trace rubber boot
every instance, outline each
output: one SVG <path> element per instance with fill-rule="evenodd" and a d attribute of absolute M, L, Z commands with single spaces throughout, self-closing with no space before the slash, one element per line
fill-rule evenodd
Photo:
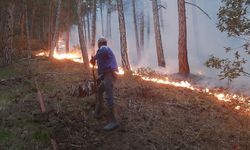
<path fill-rule="evenodd" d="M 108 113 L 109 123 L 108 124 L 104 126 L 103 130 L 107 131 L 111 131 L 119 127 L 119 125 L 115 117 L 115 114 L 114 109 L 112 106 L 110 109 L 109 107 Z"/>
<path fill-rule="evenodd" d="M 96 119 L 100 119 L 101 117 L 101 111 L 103 103 L 102 105 L 103 102 L 101 101 L 103 101 L 102 98 L 103 100 L 102 96 L 98 96 L 100 97 L 97 97 L 95 107 L 95 109 L 93 113 L 93 117 Z"/>
<path fill-rule="evenodd" d="M 96 103 L 94 112 L 93 113 L 93 117 L 96 119 L 100 119 L 101 117 L 101 109 L 100 104 Z"/>

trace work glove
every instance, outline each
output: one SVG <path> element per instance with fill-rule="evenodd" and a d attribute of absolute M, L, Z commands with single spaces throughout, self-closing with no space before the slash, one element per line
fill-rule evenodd
<path fill-rule="evenodd" d="M 92 56 L 90 62 L 93 66 L 97 63 L 96 62 L 94 56 Z"/>

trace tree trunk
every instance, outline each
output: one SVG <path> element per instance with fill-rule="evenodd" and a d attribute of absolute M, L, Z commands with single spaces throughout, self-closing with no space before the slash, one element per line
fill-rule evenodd
<path fill-rule="evenodd" d="M 163 34 L 164 32 L 164 28 L 165 30 L 164 25 L 164 20 L 163 13 L 164 15 L 163 11 L 163 7 L 161 7 L 159 10 L 160 16 L 159 14 L 160 18 L 160 26 L 162 30 Z M 162 0 L 158 0 L 159 2 L 160 7 L 161 6 L 163 5 Z"/>
<path fill-rule="evenodd" d="M 54 48 L 56 47 L 57 39 L 58 41 L 59 29 L 60 18 L 61 8 L 61 4 L 62 0 L 58 0 L 57 3 L 56 19 L 55 22 L 55 29 L 52 41 L 50 53 L 50 58 L 52 58 L 54 54 Z"/>
<path fill-rule="evenodd" d="M 47 19 L 47 18 L 45 15 L 43 18 L 43 42 L 45 42 L 47 37 L 46 37 L 48 33 L 48 31 L 46 29 L 48 24 Z"/>
<path fill-rule="evenodd" d="M 183 0 L 178 0 L 178 5 L 179 23 L 179 34 L 178 47 L 178 51 L 179 69 L 179 73 L 183 75 L 188 75 L 190 73 L 188 61 L 187 50 L 187 33 L 186 22 L 186 18 L 185 1 Z"/>
<path fill-rule="evenodd" d="M 10 2 L 8 4 L 6 18 L 5 29 L 4 34 L 5 32 L 4 40 L 3 57 L 3 65 L 7 65 L 12 63 L 13 40 L 13 32 L 14 20 L 14 16 L 15 4 Z"/>
<path fill-rule="evenodd" d="M 111 7 L 111 0 L 108 0 L 108 3 L 107 8 L 108 6 L 107 11 L 107 18 L 106 22 L 107 20 L 106 29 L 106 37 L 109 39 L 111 39 L 111 10 L 112 12 Z"/>
<path fill-rule="evenodd" d="M 117 0 L 118 17 L 119 21 L 120 38 L 121 52 L 122 64 L 123 68 L 125 71 L 129 71 L 131 70 L 128 57 L 127 41 L 126 38 L 126 31 L 124 15 L 123 6 L 123 1 L 121 0 Z"/>
<path fill-rule="evenodd" d="M 87 11 L 87 29 L 88 33 L 87 31 L 88 37 L 88 42 L 89 44 L 91 40 L 90 35 L 91 37 L 90 30 L 90 16 L 88 15 L 90 15 Z"/>
<path fill-rule="evenodd" d="M 135 31 L 136 45 L 137 51 L 136 49 L 137 53 L 137 57 L 140 62 L 141 56 L 141 54 L 139 42 L 139 37 L 138 33 L 137 18 L 136 9 L 135 0 L 132 0 L 133 15 L 134 25 Z"/>
<path fill-rule="evenodd" d="M 24 38 L 25 32 L 25 28 L 24 30 L 25 26 L 24 28 L 25 24 L 25 14 L 23 10 L 20 18 L 20 34 L 21 38 Z"/>
<path fill-rule="evenodd" d="M 87 48 L 85 43 L 85 39 L 83 29 L 83 25 L 81 13 L 81 4 L 82 6 L 81 0 L 77 0 L 77 11 L 78 23 L 78 27 L 79 39 L 82 55 L 83 61 L 86 68 L 89 68 L 89 61 L 88 57 Z"/>
<path fill-rule="evenodd" d="M 103 2 L 104 4 L 103 0 L 100 0 L 100 10 L 101 20 L 102 34 L 103 36 L 104 34 L 104 27 L 103 14 Z"/>
<path fill-rule="evenodd" d="M 83 21 L 84 33 L 84 37 L 86 38 L 85 41 L 86 46 L 88 42 L 87 41 L 87 27 L 85 19 L 86 18 L 84 14 L 84 17 L 82 17 Z"/>
<path fill-rule="evenodd" d="M 3 12 L 5 11 L 3 10 L 2 6 L 0 6 L 0 20 L 2 21 L 0 22 L 0 32 L 2 32 L 3 29 L 3 22 L 4 22 Z M 1 39 L 0 39 L 1 40 Z M 0 42 L 1 42 L 1 41 Z"/>
<path fill-rule="evenodd" d="M 144 14 L 144 0 L 143 2 L 143 8 L 141 9 L 140 16 L 140 45 L 139 43 L 140 47 L 140 48 L 141 53 L 144 49 L 144 29 L 145 25 Z"/>
<path fill-rule="evenodd" d="M 34 22 L 35 18 L 36 10 L 37 9 L 35 5 L 33 5 L 33 6 L 31 17 L 30 29 L 29 27 L 30 30 L 30 33 L 31 37 L 35 38 L 34 37 Z"/>
<path fill-rule="evenodd" d="M 53 5 L 52 7 L 52 2 L 51 0 L 49 6 L 49 10 L 48 23 L 49 21 L 48 26 L 48 50 L 50 50 L 52 46 L 51 47 L 52 35 L 52 27 L 51 29 L 52 25 L 52 9 Z"/>
<path fill-rule="evenodd" d="M 25 11 L 26 16 L 25 14 L 26 18 L 26 33 L 27 47 L 27 56 L 29 60 L 31 58 L 31 54 L 30 39 L 30 35 L 29 30 L 30 32 L 29 27 L 28 15 L 27 4 L 28 6 L 27 0 L 26 0 Z"/>
<path fill-rule="evenodd" d="M 165 67 L 165 62 L 163 50 L 162 43 L 161 34 L 159 21 L 158 6 L 157 0 L 152 0 L 152 4 L 154 24 L 155 36 L 156 46 L 157 52 L 158 62 L 158 66 Z"/>
<path fill-rule="evenodd" d="M 96 0 L 94 0 L 93 4 L 92 13 L 92 29 L 91 33 L 92 31 L 91 44 L 91 51 L 93 52 L 91 52 L 93 56 L 95 54 L 95 50 L 96 36 Z"/>
<path fill-rule="evenodd" d="M 151 12 L 147 11 L 147 19 L 146 32 L 146 38 L 147 42 L 146 40 L 147 47 L 149 47 L 149 43 L 152 41 L 150 39 L 151 35 L 151 22 L 149 21 L 151 21 L 150 17 L 150 13 Z"/>
<path fill-rule="evenodd" d="M 67 25 L 66 38 L 66 53 L 69 53 L 69 47 L 70 33 L 70 19 L 71 21 L 70 16 L 70 12 L 68 9 L 67 18 Z M 70 2 L 69 0 L 68 3 L 69 6 L 67 7 L 70 7 Z"/>
<path fill-rule="evenodd" d="M 69 27 L 66 33 L 66 53 L 69 53 L 69 44 L 70 34 L 70 30 Z"/>

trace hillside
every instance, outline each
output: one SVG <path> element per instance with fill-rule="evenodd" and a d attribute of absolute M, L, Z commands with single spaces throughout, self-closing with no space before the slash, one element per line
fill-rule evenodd
<path fill-rule="evenodd" d="M 186 89 L 144 81 L 138 77 L 129 75 L 119 76 L 116 85 L 115 92 L 115 96 L 117 104 L 117 113 L 118 119 L 121 125 L 117 130 L 110 132 L 103 132 L 102 128 L 106 121 L 105 114 L 102 119 L 98 120 L 93 119 L 91 115 L 94 105 L 94 96 L 84 98 L 72 97 L 70 91 L 72 85 L 76 85 L 86 80 L 91 80 L 92 76 L 80 64 L 68 61 L 49 60 L 45 59 L 32 59 L 30 65 L 25 61 L 20 61 L 9 67 L 4 68 L 0 70 L 0 120 L 1 124 L 0 129 L 0 149 L 56 149 L 56 146 L 60 150 L 78 149 L 95 150 L 148 150 L 181 149 L 241 149 L 245 150 L 250 149 L 250 118 L 249 114 L 235 110 L 235 106 L 230 103 L 219 101 L 214 97 L 210 95 Z M 37 96 L 37 90 L 35 82 L 36 79 L 45 103 L 46 112 L 41 114 L 39 103 Z"/>

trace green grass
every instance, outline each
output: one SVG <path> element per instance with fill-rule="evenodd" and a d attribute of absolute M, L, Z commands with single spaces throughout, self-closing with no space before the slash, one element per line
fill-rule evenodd
<path fill-rule="evenodd" d="M 43 130 L 38 130 L 34 132 L 31 136 L 31 138 L 36 140 L 41 141 L 48 142 L 50 138 L 48 132 Z"/>
<path fill-rule="evenodd" d="M 11 137 L 11 133 L 6 131 L 7 130 L 4 130 L 0 128 L 0 143 L 2 143 L 9 139 Z"/>
<path fill-rule="evenodd" d="M 32 115 L 40 112 L 38 104 L 36 97 L 36 89 L 35 85 L 34 78 L 28 78 L 23 76 L 27 74 L 27 64 L 25 61 L 24 63 L 20 62 L 0 69 L 0 79 L 6 79 L 14 77 L 24 77 L 21 82 L 14 83 L 10 82 L 8 86 L 0 86 L 0 150 L 13 150 L 36 149 L 46 149 L 51 148 L 50 137 L 50 130 L 46 127 L 46 123 L 41 116 L 37 115 Z M 42 93 L 44 93 L 45 97 L 55 94 L 59 94 L 58 98 L 64 98 L 64 91 L 65 87 L 81 80 L 82 76 L 81 72 L 78 70 L 81 70 L 81 66 L 73 67 L 70 65 L 65 65 L 62 63 L 53 63 L 45 61 L 31 61 L 31 69 L 33 75 L 39 75 L 38 84 Z M 67 101 L 55 101 L 55 109 L 63 110 L 65 105 L 68 105 Z M 52 73 L 57 73 L 55 74 L 43 74 L 47 72 Z"/>
<path fill-rule="evenodd" d="M 2 107 L 3 108 L 10 103 L 13 98 L 13 93 L 9 91 L 5 90 L 2 90 L 0 93 L 0 111 Z"/>
<path fill-rule="evenodd" d="M 6 79 L 8 78 L 20 76 L 22 71 L 21 68 L 23 68 L 18 65 L 18 64 L 14 64 L 9 66 L 3 67 L 0 69 L 0 79 Z"/>
<path fill-rule="evenodd" d="M 49 134 L 47 129 L 42 123 L 34 121 L 31 117 L 32 116 L 26 116 L 22 118 L 18 118 L 12 115 L 13 116 L 8 116 L 5 122 L 1 124 L 0 129 L 0 149 L 11 149 L 15 150 L 28 149 L 26 148 L 33 149 L 32 146 L 37 146 L 41 148 L 42 149 L 41 147 L 46 147 L 50 146 L 50 139 Z"/>

